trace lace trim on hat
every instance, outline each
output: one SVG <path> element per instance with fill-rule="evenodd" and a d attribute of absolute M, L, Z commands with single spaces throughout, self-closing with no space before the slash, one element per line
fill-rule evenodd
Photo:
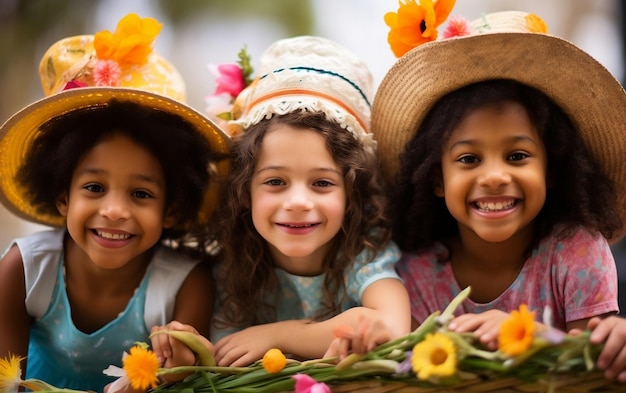
<path fill-rule="evenodd" d="M 338 123 L 341 127 L 349 132 L 358 140 L 362 141 L 363 145 L 369 150 L 376 151 L 376 142 L 373 138 L 373 134 L 365 132 L 355 117 L 349 114 L 343 109 L 338 108 L 329 102 L 309 96 L 302 96 L 297 98 L 293 97 L 286 99 L 285 97 L 275 100 L 269 100 L 255 107 L 241 119 L 232 121 L 245 129 L 266 119 L 270 119 L 274 115 L 282 115 L 301 110 L 324 113 L 327 119 Z"/>

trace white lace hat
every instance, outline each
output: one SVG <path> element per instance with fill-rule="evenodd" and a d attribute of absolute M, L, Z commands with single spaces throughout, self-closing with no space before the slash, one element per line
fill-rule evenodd
<path fill-rule="evenodd" d="M 239 94 L 235 103 L 237 118 L 230 123 L 244 129 L 274 115 L 286 114 L 298 109 L 314 112 L 323 112 L 329 120 L 335 121 L 363 142 L 365 146 L 376 146 L 369 131 L 370 121 L 370 105 L 373 92 L 373 78 L 366 64 L 353 53 L 331 40 L 314 36 L 299 36 L 275 41 L 261 56 L 257 79 Z"/>

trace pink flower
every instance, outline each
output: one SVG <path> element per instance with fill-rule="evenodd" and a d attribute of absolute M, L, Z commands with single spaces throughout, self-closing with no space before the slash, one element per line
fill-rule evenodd
<path fill-rule="evenodd" d="M 245 88 L 245 84 L 243 72 L 240 66 L 236 64 L 222 64 L 217 66 L 209 65 L 209 68 L 216 77 L 217 86 L 214 94 L 228 93 L 231 97 L 235 97 Z"/>
<path fill-rule="evenodd" d="M 93 78 L 96 86 L 115 86 L 119 85 L 121 74 L 121 70 L 117 62 L 113 60 L 98 60 L 95 65 L 93 71 Z"/>
<path fill-rule="evenodd" d="M 443 33 L 443 38 L 448 38 L 466 36 L 471 34 L 471 27 L 468 20 L 461 16 L 455 16 L 450 18 L 448 22 L 447 26 Z"/>
<path fill-rule="evenodd" d="M 62 91 L 69 90 L 73 89 L 78 88 L 86 87 L 87 85 L 86 83 L 75 80 L 74 80 L 67 82 L 65 86 L 62 89 Z"/>
<path fill-rule="evenodd" d="M 316 380 L 309 376 L 304 374 L 297 374 L 292 376 L 296 381 L 295 386 L 295 393 L 331 393 L 329 386 L 324 383 L 318 383 Z"/>

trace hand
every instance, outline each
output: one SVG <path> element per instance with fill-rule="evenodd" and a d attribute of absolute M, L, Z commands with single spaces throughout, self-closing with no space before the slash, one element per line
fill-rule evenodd
<path fill-rule="evenodd" d="M 498 336 L 501 323 L 508 318 L 509 314 L 499 310 L 492 309 L 478 314 L 464 314 L 453 319 L 448 326 L 449 329 L 458 332 L 473 332 L 477 337 L 481 343 L 491 350 L 496 350 L 498 347 Z"/>
<path fill-rule="evenodd" d="M 597 361 L 597 367 L 604 371 L 605 378 L 610 379 L 616 379 L 622 383 L 626 382 L 626 319 L 616 316 L 611 316 L 604 318 L 600 318 L 596 317 L 589 320 L 587 327 L 592 331 L 590 338 L 590 342 L 594 344 L 605 344 Z"/>
<path fill-rule="evenodd" d="M 151 341 L 153 350 L 159 360 L 162 367 L 168 368 L 180 366 L 190 366 L 196 364 L 196 353 L 187 345 L 174 337 L 167 334 L 157 334 L 152 336 Z M 209 340 L 199 334 L 197 330 L 193 327 L 176 321 L 172 321 L 167 326 L 156 326 L 151 329 L 151 334 L 162 330 L 173 331 L 178 331 L 189 332 L 196 335 L 193 341 L 203 345 L 211 351 L 213 351 L 213 346 Z"/>
<path fill-rule="evenodd" d="M 333 331 L 335 338 L 331 343 L 323 358 L 336 356 L 341 360 L 345 358 L 350 352 L 355 353 L 365 353 L 372 350 L 377 346 L 390 340 L 393 336 L 393 334 L 385 322 L 377 318 L 371 318 L 363 316 L 359 316 L 356 328 L 349 325 L 341 325 L 336 327 Z"/>
<path fill-rule="evenodd" d="M 235 367 L 246 366 L 262 358 L 267 350 L 274 348 L 282 349 L 277 344 L 275 337 L 280 336 L 277 332 L 273 324 L 264 324 L 250 327 L 222 338 L 215 345 L 215 355 L 218 366 L 230 366 Z"/>

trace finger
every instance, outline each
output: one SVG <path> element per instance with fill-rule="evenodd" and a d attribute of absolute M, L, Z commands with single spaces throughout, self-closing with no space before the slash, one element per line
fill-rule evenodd
<path fill-rule="evenodd" d="M 163 334 L 160 334 L 152 336 L 151 341 L 151 345 L 155 354 L 159 360 L 160 365 L 164 363 L 166 359 L 172 356 L 172 350 L 167 336 Z M 161 326 L 151 328 L 151 333 L 158 331 L 165 330 L 167 327 Z"/>

